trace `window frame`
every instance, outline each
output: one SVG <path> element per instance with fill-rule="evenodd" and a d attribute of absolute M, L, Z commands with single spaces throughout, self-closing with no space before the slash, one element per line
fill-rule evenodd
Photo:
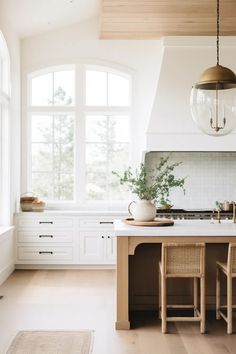
<path fill-rule="evenodd" d="M 10 147 L 9 126 L 10 122 L 10 115 L 11 93 L 11 77 L 10 73 L 11 67 L 10 56 L 6 41 L 2 32 L 0 30 L 0 64 L 1 68 L 0 79 L 0 143 L 0 225 L 10 225 L 10 163 L 9 159 Z"/>
<path fill-rule="evenodd" d="M 47 201 L 47 209 L 77 209 L 81 208 L 92 209 L 95 207 L 114 208 L 114 203 L 116 207 L 122 207 L 127 204 L 127 201 L 114 201 L 92 200 L 86 200 L 86 115 L 95 115 L 129 115 L 129 125 L 131 126 L 133 105 L 132 106 L 133 98 L 133 72 L 129 69 L 120 66 L 116 66 L 106 63 L 97 63 L 79 62 L 75 64 L 67 64 L 52 66 L 25 74 L 27 78 L 26 83 L 27 87 L 26 92 L 26 103 L 25 107 L 27 120 L 26 119 L 27 129 L 26 146 L 22 152 L 22 159 L 27 155 L 27 164 L 26 173 L 22 172 L 22 177 L 23 181 L 22 186 L 27 186 L 25 189 L 31 191 L 31 175 L 32 171 L 31 166 L 31 115 L 35 114 L 70 113 L 74 114 L 75 120 L 75 132 L 74 137 L 75 141 L 74 152 L 74 171 L 75 175 L 74 184 L 74 193 L 75 199 L 71 201 Z M 75 90 L 74 105 L 66 106 L 31 106 L 31 80 L 35 77 L 56 71 L 72 69 L 73 67 L 75 71 Z M 103 71 L 129 78 L 130 88 L 130 99 L 129 106 L 90 106 L 86 105 L 86 70 L 94 70 Z M 132 135 L 130 131 L 129 151 L 129 163 L 131 162 L 132 144 Z"/>

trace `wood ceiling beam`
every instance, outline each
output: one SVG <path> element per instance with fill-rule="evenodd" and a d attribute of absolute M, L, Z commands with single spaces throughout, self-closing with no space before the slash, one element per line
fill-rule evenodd
<path fill-rule="evenodd" d="M 216 35 L 216 0 L 125 0 L 103 0 L 102 8 L 100 39 L 158 39 L 164 36 L 182 36 L 191 35 L 195 36 Z M 236 0 L 220 0 L 220 13 L 221 35 L 232 36 L 236 35 Z"/>

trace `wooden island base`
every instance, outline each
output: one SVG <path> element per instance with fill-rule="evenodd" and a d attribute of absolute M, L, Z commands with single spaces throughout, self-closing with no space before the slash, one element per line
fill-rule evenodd
<path fill-rule="evenodd" d="M 117 237 L 117 315 L 115 327 L 118 330 L 129 330 L 131 326 L 130 322 L 129 313 L 130 309 L 153 309 L 154 305 L 158 310 L 158 280 L 158 262 L 160 258 L 161 242 L 206 242 L 206 284 L 209 291 L 206 294 L 206 304 L 215 305 L 215 264 L 216 260 L 224 261 L 227 254 L 227 247 L 229 242 L 236 242 L 236 226 L 232 224 L 232 230 L 225 232 L 225 236 L 216 234 L 222 233 L 222 229 L 220 229 L 220 225 L 214 228 L 215 236 L 211 234 L 193 236 L 179 235 L 180 231 L 179 229 L 176 236 L 161 236 L 161 232 L 167 233 L 166 228 L 157 228 L 158 236 L 152 234 L 156 231 L 141 227 L 138 231 L 140 233 L 135 237 L 135 231 L 132 226 L 120 227 L 121 221 L 115 222 L 115 233 Z M 134 288 L 139 286 L 141 290 L 142 305 L 138 304 Z M 155 289 L 151 295 L 145 294 L 145 287 L 152 286 L 152 282 Z M 189 299 L 192 299 L 189 291 L 190 287 L 188 284 L 186 289 L 188 293 Z M 181 301 L 181 295 L 176 293 L 176 297 Z M 124 233 L 128 234 L 128 230 L 131 236 L 125 236 Z M 145 235 L 140 235 L 141 230 Z M 145 266 L 150 269 L 144 270 Z M 153 278 L 150 282 L 149 276 Z M 139 279 L 141 283 L 137 286 Z M 186 293 L 184 288 L 183 294 Z M 173 226 L 172 232 L 175 230 Z M 153 265 L 153 269 L 149 268 Z M 189 223 L 191 221 L 184 221 Z M 150 232 L 152 233 L 149 237 Z"/>

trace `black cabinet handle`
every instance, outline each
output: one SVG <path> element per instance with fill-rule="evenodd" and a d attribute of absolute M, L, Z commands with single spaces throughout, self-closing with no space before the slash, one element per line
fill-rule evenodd
<path fill-rule="evenodd" d="M 53 238 L 53 235 L 39 235 L 39 238 Z"/>
<path fill-rule="evenodd" d="M 53 224 L 53 222 L 51 221 L 39 221 L 39 224 Z"/>
<path fill-rule="evenodd" d="M 108 236 L 108 239 L 111 239 L 111 236 Z"/>
<path fill-rule="evenodd" d="M 42 254 L 51 254 L 52 256 L 53 252 L 51 251 L 39 251 L 40 256 Z"/>
<path fill-rule="evenodd" d="M 98 223 L 103 224 L 114 224 L 114 222 L 112 221 L 101 221 Z"/>
<path fill-rule="evenodd" d="M 102 239 L 104 239 L 104 236 L 102 236 Z"/>

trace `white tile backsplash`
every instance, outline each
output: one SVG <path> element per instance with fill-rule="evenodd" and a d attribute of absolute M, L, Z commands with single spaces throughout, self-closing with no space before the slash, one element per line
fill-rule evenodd
<path fill-rule="evenodd" d="M 215 205 L 215 201 L 236 200 L 236 152 L 150 152 L 146 154 L 145 163 L 148 169 L 153 168 L 159 163 L 160 157 L 170 156 L 170 162 L 182 162 L 182 164 L 175 169 L 175 175 L 178 177 L 183 177 L 187 176 L 185 184 L 186 194 L 184 195 L 181 189 L 175 189 L 171 192 L 170 199 L 175 208 L 195 209 L 212 209 Z"/>

